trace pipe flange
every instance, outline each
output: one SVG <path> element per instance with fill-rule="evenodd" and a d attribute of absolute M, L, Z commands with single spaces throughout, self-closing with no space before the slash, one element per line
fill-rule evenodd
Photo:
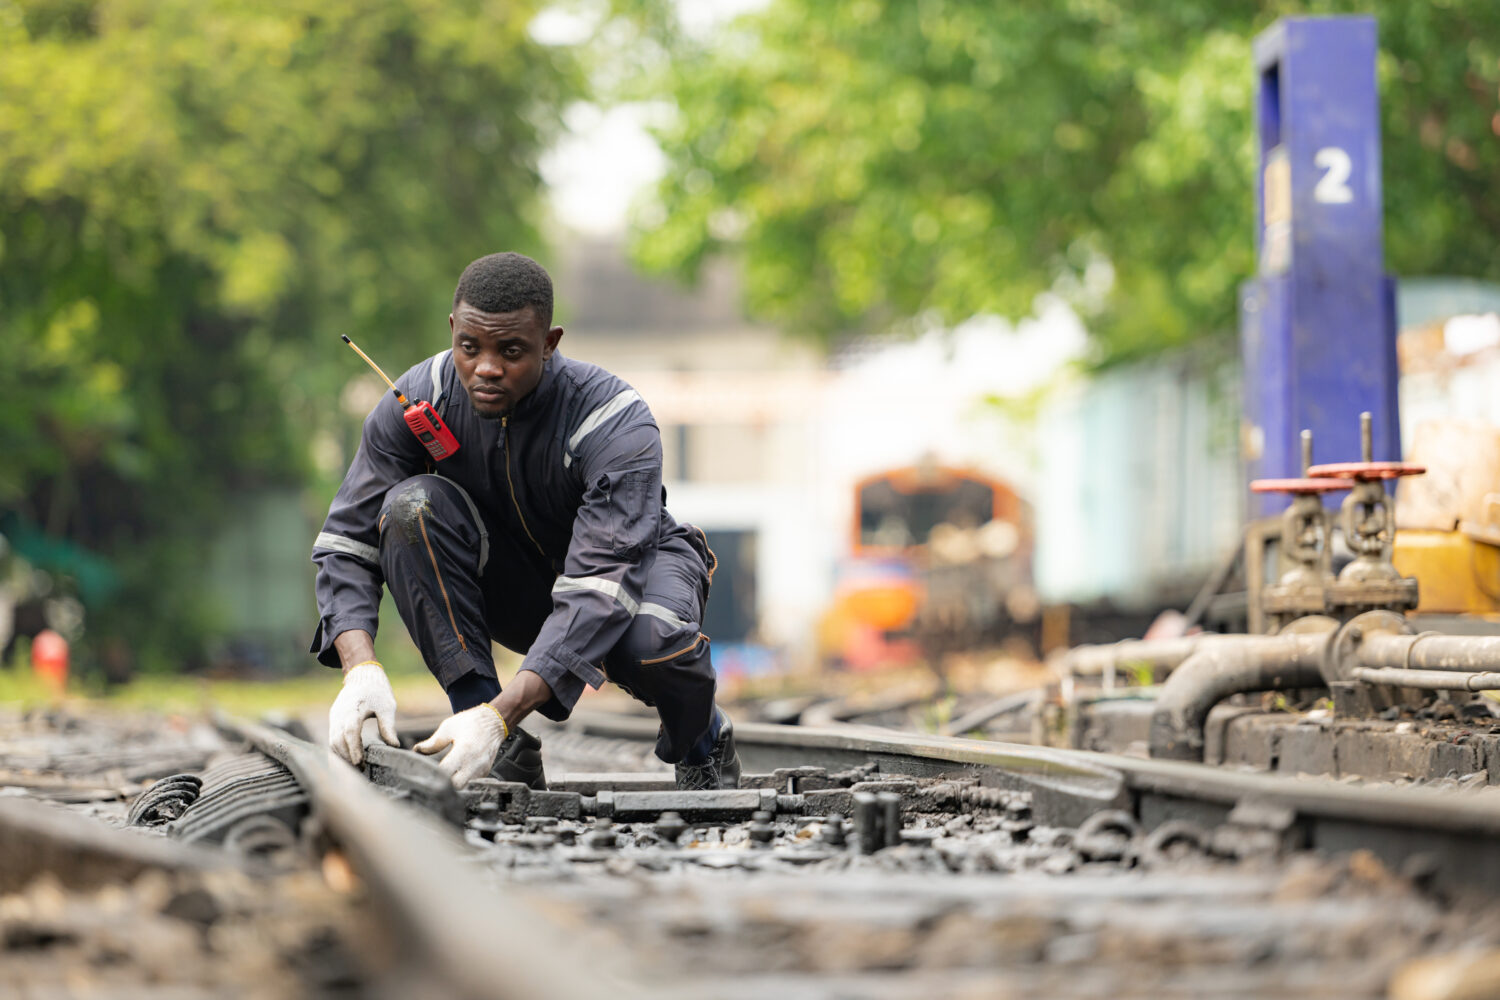
<path fill-rule="evenodd" d="M 1354 680 L 1354 670 L 1359 667 L 1358 651 L 1361 644 L 1370 634 L 1379 633 L 1403 635 L 1412 634 L 1414 630 L 1404 616 L 1388 611 L 1376 610 L 1362 613 L 1349 620 L 1330 638 L 1320 665 L 1320 671 L 1328 683 Z"/>
<path fill-rule="evenodd" d="M 1327 682 L 1328 672 L 1325 664 L 1340 627 L 1339 621 L 1331 616 L 1319 614 L 1309 614 L 1294 619 L 1282 627 L 1277 634 L 1282 635 L 1322 635 L 1327 637 L 1323 652 L 1319 662 L 1319 671 Z"/>
<path fill-rule="evenodd" d="M 1309 614 L 1294 619 L 1279 630 L 1278 635 L 1313 635 L 1334 633 L 1339 627 L 1338 620 L 1328 615 L 1316 614 Z"/>

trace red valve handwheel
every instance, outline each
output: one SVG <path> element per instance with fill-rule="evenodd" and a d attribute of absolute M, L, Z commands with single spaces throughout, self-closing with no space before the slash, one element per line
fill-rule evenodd
<path fill-rule="evenodd" d="M 1350 489 L 1356 484 L 1352 479 L 1321 477 L 1314 478 L 1261 479 L 1252 481 L 1249 488 L 1254 492 L 1259 493 L 1315 494 Z"/>
<path fill-rule="evenodd" d="M 1401 462 L 1385 461 L 1383 462 L 1362 462 L 1334 463 L 1313 466 L 1306 471 L 1308 476 L 1317 478 L 1336 477 L 1351 479 L 1358 481 L 1374 481 L 1394 479 L 1405 476 L 1420 475 L 1426 472 L 1425 466 Z"/>

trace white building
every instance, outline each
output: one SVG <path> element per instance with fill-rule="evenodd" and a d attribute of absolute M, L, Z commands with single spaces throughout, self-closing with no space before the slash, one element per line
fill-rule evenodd
<path fill-rule="evenodd" d="M 633 384 L 648 402 L 662 430 L 666 484 L 673 516 L 704 527 L 723 562 L 705 628 L 723 647 L 747 640 L 777 649 L 794 662 L 811 653 L 814 627 L 831 600 L 838 562 L 850 551 L 853 484 L 870 473 L 927 461 L 963 466 L 1011 481 L 1025 495 L 1031 483 L 1032 447 L 994 398 L 1024 393 L 1082 349 L 1084 331 L 1060 304 L 1015 329 L 996 320 L 979 321 L 912 341 L 862 342 L 829 359 L 811 345 L 742 319 L 731 265 L 717 261 L 694 291 L 643 279 L 630 272 L 618 243 L 599 241 L 575 245 L 554 268 L 564 353 L 602 365 Z"/>

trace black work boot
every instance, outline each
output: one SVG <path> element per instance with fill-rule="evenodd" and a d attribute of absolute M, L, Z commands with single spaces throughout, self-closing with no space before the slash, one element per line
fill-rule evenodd
<path fill-rule="evenodd" d="M 719 712 L 722 721 L 718 734 L 705 761 L 698 763 L 679 762 L 675 766 L 676 787 L 680 790 L 710 790 L 738 788 L 741 771 L 741 764 L 736 751 L 732 725 L 728 715 Z"/>
<path fill-rule="evenodd" d="M 523 783 L 536 790 L 543 791 L 547 788 L 541 752 L 541 741 L 536 737 L 517 726 L 502 743 L 489 776 L 502 781 Z"/>

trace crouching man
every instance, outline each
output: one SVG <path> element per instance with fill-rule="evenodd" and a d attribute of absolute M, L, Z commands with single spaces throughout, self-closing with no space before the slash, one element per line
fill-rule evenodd
<path fill-rule="evenodd" d="M 534 260 L 502 252 L 477 259 L 463 271 L 453 298 L 450 348 L 411 368 L 396 383 L 409 399 L 429 399 L 460 443 L 457 452 L 435 463 L 404 421 L 400 402 L 387 393 L 364 422 L 362 441 L 313 546 L 320 620 L 311 650 L 324 664 L 343 668 L 343 687 L 329 711 L 330 748 L 354 765 L 362 761 L 361 727 L 373 715 L 383 741 L 395 744 L 395 697 L 373 647 L 382 585 L 388 587 L 407 630 L 449 698 L 453 713 L 417 751 L 432 754 L 448 751 L 441 764 L 458 788 L 485 774 L 545 788 L 539 740 L 518 726 L 533 709 L 554 720 L 566 719 L 584 690 L 608 679 L 659 712 L 658 757 L 676 765 L 676 784 L 685 790 L 737 787 L 740 768 L 729 720 L 717 707 L 709 640 L 699 629 L 715 561 L 702 530 L 674 521 L 664 507 L 660 435 L 649 409 L 633 389 L 606 371 L 556 352 L 564 330 L 552 325 L 552 279 Z M 491 656 L 491 639 L 525 656 L 516 678 L 502 691 Z"/>

